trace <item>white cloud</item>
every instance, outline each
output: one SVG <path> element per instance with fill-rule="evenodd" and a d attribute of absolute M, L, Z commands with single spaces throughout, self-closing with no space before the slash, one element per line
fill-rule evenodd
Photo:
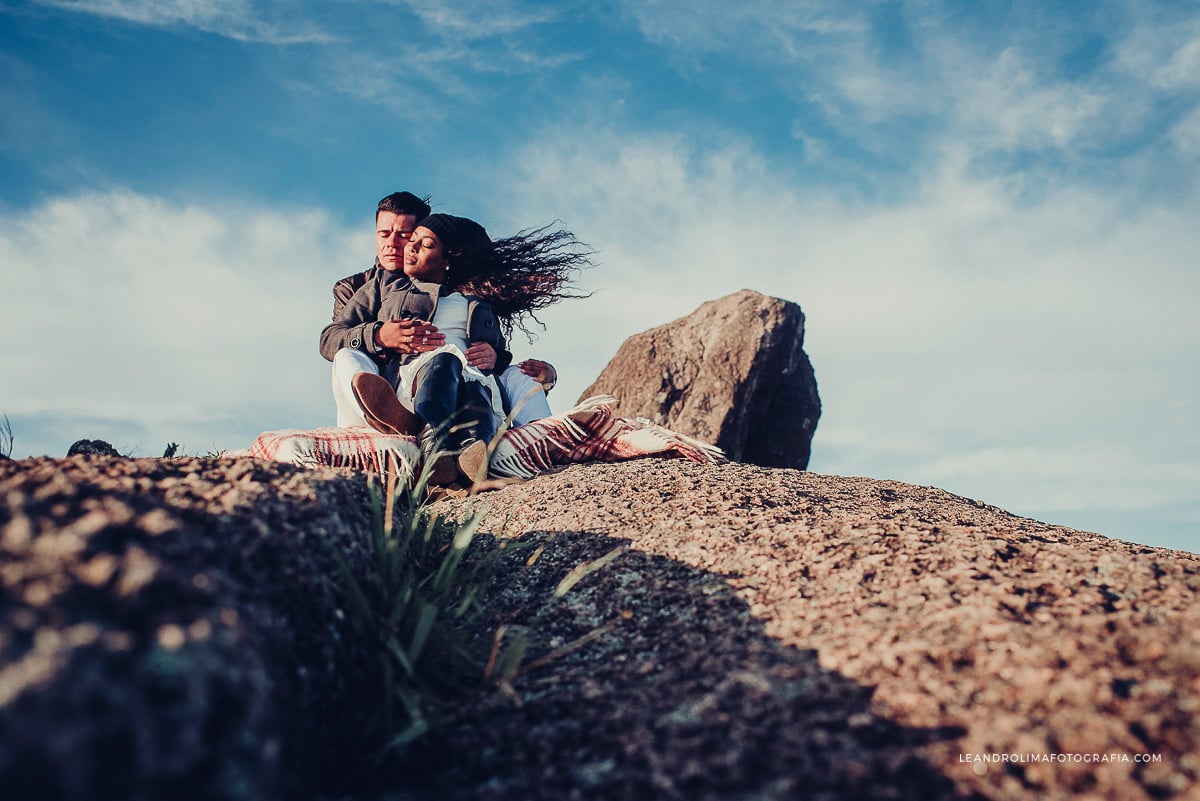
<path fill-rule="evenodd" d="M 473 103 L 486 103 L 496 91 L 488 76 L 512 77 L 552 71 L 580 58 L 577 53 L 562 48 L 550 37 L 539 37 L 533 27 L 557 21 L 562 13 L 554 8 L 532 8 L 516 3 L 485 3 L 462 0 L 453 3 L 418 0 L 389 0 L 389 5 L 412 13 L 411 17 L 398 11 L 386 23 L 386 29 L 395 28 L 399 35 L 331 46 L 322 52 L 322 67 L 313 79 L 315 83 L 405 116 L 418 109 L 425 129 L 430 132 L 458 108 L 436 94 Z"/>
<path fill-rule="evenodd" d="M 1109 114 L 1107 98 L 1101 93 L 1084 86 L 1048 81 L 1037 73 L 1029 61 L 1013 49 L 1007 49 L 994 61 L 981 68 L 978 77 L 968 68 L 954 80 L 955 112 L 969 137 L 981 150 L 985 147 L 1005 150 L 1054 148 L 1066 151 L 1081 139 L 1091 139 L 1096 125 Z"/>
<path fill-rule="evenodd" d="M 946 15 L 944 4 L 919 2 L 900 3 L 890 23 L 870 18 L 879 9 L 850 4 L 774 1 L 733 4 L 712 1 L 703 3 L 624 3 L 624 10 L 648 41 L 661 47 L 686 75 L 723 74 L 727 62 L 761 69 L 761 80 L 775 85 L 795 101 L 798 114 L 808 117 L 819 108 L 820 122 L 801 118 L 792 128 L 807 137 L 821 126 L 832 126 L 841 137 L 868 151 L 905 158 L 929 143 L 936 149 L 952 142 L 967 146 L 978 157 L 994 152 L 1048 151 L 1069 162 L 1085 158 L 1095 149 L 1136 141 L 1140 134 L 1153 134 L 1160 124 L 1156 104 L 1168 94 L 1194 108 L 1197 97 L 1177 95 L 1200 87 L 1200 21 L 1195 13 L 1158 13 L 1154 4 L 1123 6 L 1108 4 L 1086 16 L 1044 8 L 1035 14 Z M 1063 66 L 1089 34 L 1102 42 L 1098 64 L 1078 76 Z M 895 125 L 923 124 L 925 142 L 895 131 Z"/>
<path fill-rule="evenodd" d="M 1018 499 L 1025 507 L 1063 512 L 1112 510 L 1121 511 L 1146 510 L 1190 500 L 1200 482 L 1200 465 L 1194 460 L 1170 461 L 1145 465 L 1134 482 L 1126 473 L 1128 454 L 1124 448 L 1099 442 L 1082 443 L 1068 452 L 1054 447 L 1024 446 L 991 446 L 975 451 L 939 457 L 914 468 L 936 486 L 957 486 L 958 491 L 1002 505 L 1009 499 Z M 1079 469 L 1081 462 L 1092 468 L 1085 471 Z"/>
<path fill-rule="evenodd" d="M 1173 143 L 1180 153 L 1186 158 L 1194 160 L 1200 157 L 1200 108 L 1197 108 L 1185 117 L 1171 129 L 1170 136 Z"/>
<path fill-rule="evenodd" d="M 1182 19 L 1164 13 L 1157 15 L 1147 10 L 1117 46 L 1117 62 L 1120 68 L 1142 84 L 1164 91 L 1193 90 L 1200 88 L 1200 20 L 1193 14 Z"/>
<path fill-rule="evenodd" d="M 156 27 L 184 26 L 240 41 L 284 45 L 333 41 L 333 37 L 307 21 L 296 21 L 293 4 L 282 4 L 278 14 L 282 22 L 271 21 L 251 0 L 35 0 L 40 5 Z M 268 4 L 268 10 L 274 11 L 274 7 Z"/>
<path fill-rule="evenodd" d="M 116 190 L 109 192 L 57 198 L 0 223 L 0 293 L 9 301 L 0 326 L 0 346 L 9 379 L 0 395 L 0 408 L 14 418 L 105 419 L 141 426 L 157 443 L 200 436 L 217 421 L 227 434 L 214 444 L 219 448 L 246 448 L 250 441 L 230 441 L 227 431 L 257 420 L 258 430 L 329 423 L 328 366 L 317 352 L 317 334 L 330 313 L 329 288 L 334 280 L 370 262 L 369 214 L 361 232 L 343 230 L 320 211 L 188 204 Z M 63 453 L 70 441 L 42 445 L 49 452 Z"/>
<path fill-rule="evenodd" d="M 742 50 L 748 41 L 756 43 L 755 54 L 772 59 L 810 58 L 813 54 L 812 48 L 824 39 L 859 36 L 868 28 L 860 11 L 844 4 L 811 0 L 765 0 L 753 3 L 729 3 L 722 0 L 694 0 L 684 3 L 663 2 L 621 2 L 624 12 L 634 20 L 643 36 L 651 42 L 673 46 L 685 51 L 706 51 L 717 52 Z"/>
<path fill-rule="evenodd" d="M 560 18 L 563 12 L 551 6 L 531 6 L 527 3 L 516 3 L 499 0 L 397 0 L 402 4 L 408 6 L 425 24 L 432 33 L 451 34 L 466 40 L 485 39 L 504 36 L 523 31 L 531 26 L 547 23 Z"/>

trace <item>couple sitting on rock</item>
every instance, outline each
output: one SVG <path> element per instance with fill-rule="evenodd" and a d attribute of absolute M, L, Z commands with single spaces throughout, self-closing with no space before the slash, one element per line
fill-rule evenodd
<path fill-rule="evenodd" d="M 386 434 L 419 435 L 423 454 L 430 462 L 430 483 L 447 484 L 462 476 L 469 484 L 487 477 L 488 444 L 507 416 L 515 427 L 551 414 L 545 396 L 555 382 L 553 367 L 533 359 L 514 365 L 505 343 L 516 325 L 522 329 L 537 310 L 571 296 L 570 281 L 590 255 L 569 231 L 541 228 L 494 241 L 479 223 L 463 217 L 431 213 L 427 203 L 409 192 L 389 194 L 378 203 L 376 218 L 377 262 L 371 269 L 335 283 L 334 319 L 320 334 L 321 355 L 333 362 L 333 387 L 339 426 L 367 426 Z"/>

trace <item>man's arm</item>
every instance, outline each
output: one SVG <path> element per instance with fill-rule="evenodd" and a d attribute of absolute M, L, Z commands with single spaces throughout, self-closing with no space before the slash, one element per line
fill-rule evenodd
<path fill-rule="evenodd" d="M 516 365 L 524 374 L 529 376 L 542 385 L 543 391 L 547 394 L 554 388 L 557 382 L 557 373 L 552 364 L 537 359 L 528 359 Z"/>
<path fill-rule="evenodd" d="M 363 272 L 348 276 L 336 282 L 333 286 L 332 292 L 334 301 L 332 320 L 337 321 L 340 314 L 357 290 L 365 284 L 370 282 L 379 268 L 375 265 Z"/>
<path fill-rule="evenodd" d="M 381 361 L 386 361 L 388 357 L 386 350 L 377 342 L 375 331 L 380 325 L 377 319 L 380 302 L 377 282 L 370 282 L 360 287 L 341 307 L 340 312 L 333 322 L 321 331 L 319 348 L 323 357 L 331 362 L 339 349 L 348 348 L 364 352 Z M 335 309 L 337 302 L 337 285 L 335 285 Z"/>

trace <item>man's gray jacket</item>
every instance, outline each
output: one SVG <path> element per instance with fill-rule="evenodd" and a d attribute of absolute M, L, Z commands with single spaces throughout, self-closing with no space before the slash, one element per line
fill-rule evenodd
<path fill-rule="evenodd" d="M 335 320 L 324 328 L 320 336 L 320 353 L 331 362 L 339 349 L 349 348 L 365 352 L 380 366 L 382 374 L 396 385 L 399 366 L 415 358 L 417 354 L 403 354 L 384 348 L 376 348 L 375 330 L 387 321 L 405 319 L 428 321 L 433 319 L 443 287 L 438 284 L 412 280 L 400 270 L 391 271 L 379 269 L 354 293 L 340 310 Z M 492 372 L 499 373 L 508 366 L 512 358 L 506 347 L 497 316 L 489 304 L 474 296 L 468 295 L 468 342 L 487 342 L 497 351 L 497 362 Z"/>

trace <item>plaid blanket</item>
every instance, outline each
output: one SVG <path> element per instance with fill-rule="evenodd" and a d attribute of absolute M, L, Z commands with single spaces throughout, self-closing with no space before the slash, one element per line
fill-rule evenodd
<path fill-rule="evenodd" d="M 705 464 L 725 460 L 721 449 L 642 419 L 620 418 L 613 414 L 614 397 L 602 395 L 588 398 L 571 410 L 506 431 L 494 448 L 489 467 L 490 476 L 501 478 L 529 478 L 558 466 L 587 461 L 614 461 L 651 456 L 680 457 Z M 415 438 L 383 434 L 368 428 L 328 428 L 309 431 L 289 430 L 261 433 L 250 449 L 251 456 L 302 465 L 346 467 L 379 473 L 390 461 L 400 467 L 400 476 L 411 478 L 419 464 L 420 451 Z"/>
<path fill-rule="evenodd" d="M 336 427 L 310 430 L 287 429 L 259 434 L 249 450 L 249 456 L 304 466 L 348 467 L 368 472 L 383 473 L 385 468 L 391 466 L 406 480 L 412 478 L 414 468 L 421 461 L 421 450 L 414 437 L 384 434 L 367 427 Z"/>
<path fill-rule="evenodd" d="M 494 476 L 528 478 L 559 465 L 590 461 L 615 461 L 650 456 L 677 456 L 701 463 L 722 461 L 725 455 L 719 448 L 670 430 L 641 418 L 633 419 L 616 417 L 611 409 L 616 400 L 607 394 L 588 398 L 570 411 L 532 422 L 505 433 L 495 448 L 490 461 L 490 474 Z"/>

